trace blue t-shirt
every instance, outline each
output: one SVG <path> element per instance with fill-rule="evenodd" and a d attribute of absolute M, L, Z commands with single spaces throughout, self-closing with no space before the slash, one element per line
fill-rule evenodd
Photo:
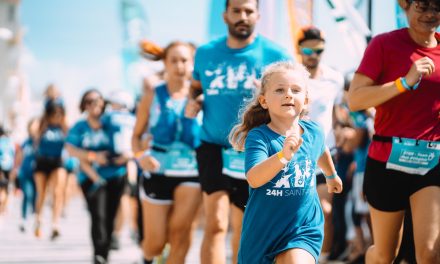
<path fill-rule="evenodd" d="M 0 169 L 4 171 L 10 171 L 13 169 L 15 156 L 15 146 L 11 138 L 10 138 L 6 136 L 0 136 Z"/>
<path fill-rule="evenodd" d="M 369 135 L 368 137 L 368 132 L 367 121 L 369 117 L 368 116 L 364 111 L 360 111 L 358 112 L 350 112 L 350 115 L 353 121 L 354 125 L 355 128 L 359 128 L 365 130 L 365 134 L 363 140 L 362 138 L 361 144 L 354 152 L 354 160 L 356 163 L 356 172 L 364 172 L 366 167 L 366 161 L 368 153 L 368 149 L 370 142 Z"/>
<path fill-rule="evenodd" d="M 228 135 L 231 129 L 238 121 L 238 114 L 240 109 L 246 101 L 252 98 L 255 87 L 254 81 L 259 79 L 263 68 L 269 64 L 278 61 L 292 60 L 292 57 L 288 54 L 286 50 L 265 38 L 261 36 L 257 36 L 253 42 L 244 48 L 238 49 L 232 49 L 227 46 L 226 37 L 218 39 L 198 48 L 196 52 L 193 78 L 201 82 L 204 96 L 203 111 L 203 121 L 201 133 L 201 140 L 211 143 L 218 144 L 229 148 Z"/>
<path fill-rule="evenodd" d="M 87 120 L 79 120 L 69 131 L 66 140 L 66 142 L 78 148 L 93 151 L 106 151 L 111 154 L 112 149 L 110 137 L 111 133 L 110 133 L 102 128 L 96 130 L 90 127 Z M 94 168 L 101 177 L 105 179 L 109 179 L 118 177 L 122 176 L 126 174 L 126 167 L 122 165 L 122 167 L 110 165 L 100 166 L 97 164 L 93 164 Z M 83 183 L 88 177 L 82 170 L 78 174 L 78 179 L 79 183 Z"/>
<path fill-rule="evenodd" d="M 61 158 L 64 145 L 65 141 L 65 136 L 64 132 L 61 127 L 57 126 L 48 126 L 46 130 L 42 134 L 38 144 L 37 151 L 38 156 L 54 158 Z"/>
<path fill-rule="evenodd" d="M 128 111 L 112 111 L 114 110 L 106 112 L 101 119 L 105 131 L 109 131 L 110 135 L 111 144 L 113 148 L 112 150 L 112 154 L 119 155 L 129 152 L 131 152 L 131 139 L 136 119 L 132 113 Z"/>
<path fill-rule="evenodd" d="M 23 179 L 26 178 L 32 178 L 33 176 L 33 172 L 35 164 L 35 149 L 33 143 L 34 145 L 32 138 L 27 138 L 23 143 L 21 147 L 22 152 L 22 156 L 23 156 L 19 171 L 19 177 Z"/>
<path fill-rule="evenodd" d="M 241 239 L 238 259 L 238 263 L 273 263 L 275 257 L 283 251 L 293 248 L 301 248 L 313 255 L 317 261 L 321 249 L 323 238 L 323 229 L 324 219 L 315 185 L 315 172 L 318 160 L 325 148 L 323 131 L 317 124 L 311 121 L 305 121 L 301 120 L 299 124 L 304 130 L 302 136 L 303 142 L 300 148 L 291 161 L 270 181 L 258 188 L 250 188 L 250 192 L 244 215 Z M 281 150 L 285 137 L 273 131 L 266 124 L 251 130 L 246 138 L 245 149 L 245 167 L 246 173 L 253 167 Z"/>

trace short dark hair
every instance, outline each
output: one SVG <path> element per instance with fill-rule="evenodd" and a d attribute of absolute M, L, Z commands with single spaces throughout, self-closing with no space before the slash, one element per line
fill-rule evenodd
<path fill-rule="evenodd" d="M 407 9 L 411 3 L 415 1 L 429 3 L 434 3 L 438 5 L 440 5 L 440 0 L 403 0 L 406 2 L 407 6 Z M 402 5 L 401 1 L 398 1 L 400 6 L 403 8 L 405 8 Z"/>
<path fill-rule="evenodd" d="M 44 116 L 48 116 L 47 117 L 51 116 L 55 114 L 57 110 L 61 111 L 64 116 L 65 114 L 65 110 L 64 105 L 62 102 L 62 101 L 55 99 L 50 99 L 45 103 L 44 112 Z"/>
<path fill-rule="evenodd" d="M 225 5 L 225 10 L 227 10 L 228 9 L 230 0 L 226 0 Z M 257 8 L 259 7 L 259 0 L 256 0 Z"/>
<path fill-rule="evenodd" d="M 303 27 L 299 30 L 297 39 L 298 45 L 301 45 L 301 43 L 307 40 L 318 40 L 325 41 L 325 39 L 322 32 L 317 28 L 313 26 L 305 26 L 307 27 Z"/>

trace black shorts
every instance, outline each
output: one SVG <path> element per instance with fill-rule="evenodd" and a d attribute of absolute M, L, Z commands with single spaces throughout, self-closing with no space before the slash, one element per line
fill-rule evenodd
<path fill-rule="evenodd" d="M 0 169 L 0 188 L 8 189 L 7 188 L 9 183 L 9 179 L 10 171 L 8 170 L 4 170 Z"/>
<path fill-rule="evenodd" d="M 200 186 L 198 177 L 167 177 L 162 175 L 151 173 L 149 178 L 143 176 L 142 183 L 141 198 L 150 202 L 154 204 L 159 204 L 168 205 L 173 203 L 174 199 L 174 192 L 177 187 L 182 185 L 193 186 L 199 188 Z"/>
<path fill-rule="evenodd" d="M 222 152 L 222 146 L 215 144 L 204 142 L 202 142 L 202 145 L 196 149 L 199 175 L 202 191 L 209 195 L 217 191 L 226 191 L 229 195 L 232 204 L 236 205 L 240 209 L 244 210 L 246 204 L 249 196 L 249 186 L 246 180 L 238 179 L 222 174 L 223 167 Z"/>
<path fill-rule="evenodd" d="M 323 173 L 321 172 L 317 172 L 315 178 L 316 176 L 316 186 L 323 184 L 326 184 L 326 179 Z"/>
<path fill-rule="evenodd" d="M 124 193 L 124 194 L 128 194 L 131 198 L 136 198 L 138 194 L 138 187 L 137 183 L 131 183 L 127 181 L 126 189 Z"/>
<path fill-rule="evenodd" d="M 323 184 L 326 184 L 326 179 L 324 173 L 320 170 L 322 169 L 317 168 L 315 172 L 316 172 L 315 176 L 316 182 L 316 186 Z M 330 154 L 332 155 L 332 159 L 336 166 L 336 161 L 339 157 L 338 156 L 338 151 L 340 151 L 336 148 L 334 148 L 331 151 L 335 153 Z"/>
<path fill-rule="evenodd" d="M 409 199 L 412 194 L 423 188 L 430 186 L 440 186 L 440 164 L 439 164 L 425 175 L 410 174 L 390 169 L 386 169 L 386 162 L 381 162 L 368 157 L 367 160 L 363 187 L 363 191 L 366 196 L 367 200 L 370 205 L 378 210 L 392 212 L 403 210 L 409 206 Z"/>
<path fill-rule="evenodd" d="M 124 185 L 123 195 L 127 195 L 131 197 L 129 198 L 137 198 L 138 194 L 138 184 L 137 182 L 133 183 L 127 180 L 125 186 Z"/>
<path fill-rule="evenodd" d="M 64 168 L 63 163 L 61 157 L 47 157 L 39 156 L 41 157 L 36 157 L 36 161 L 35 172 L 41 172 L 47 175 L 48 176 L 55 170 L 59 168 Z"/>

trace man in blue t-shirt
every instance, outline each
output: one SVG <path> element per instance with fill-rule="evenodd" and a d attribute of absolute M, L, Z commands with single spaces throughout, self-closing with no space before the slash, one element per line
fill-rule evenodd
<path fill-rule="evenodd" d="M 238 121 L 239 111 L 246 101 L 251 98 L 256 87 L 256 82 L 264 66 L 276 61 L 287 60 L 293 60 L 287 51 L 265 38 L 256 34 L 254 30 L 256 23 L 259 19 L 258 0 L 227 0 L 223 18 L 228 28 L 228 35 L 198 48 L 196 52 L 191 93 L 186 110 L 186 117 L 194 117 L 199 110 L 203 110 L 203 122 L 200 135 L 202 142 L 201 146 L 197 149 L 197 158 L 200 180 L 203 192 L 203 199 L 207 220 L 201 252 L 201 263 L 217 263 L 226 261 L 224 240 L 228 225 L 229 204 L 232 203 L 232 224 L 234 232 L 232 244 L 233 252 L 232 261 L 236 262 L 243 212 L 248 196 L 248 185 L 244 176 L 244 154 L 233 151 L 228 141 L 228 135 L 231 129 Z"/>

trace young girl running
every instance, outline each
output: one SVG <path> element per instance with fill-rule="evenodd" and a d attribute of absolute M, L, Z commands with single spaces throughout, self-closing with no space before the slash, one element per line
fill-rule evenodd
<path fill-rule="evenodd" d="M 324 136 L 321 128 L 315 123 L 302 118 L 308 102 L 307 85 L 309 74 L 302 65 L 288 62 L 278 62 L 268 66 L 262 75 L 260 92 L 244 111 L 241 123 L 234 127 L 230 136 L 231 143 L 236 149 L 245 151 L 245 167 L 247 180 L 250 186 L 250 194 L 244 216 L 242 234 L 238 258 L 238 263 L 309 263 L 316 263 L 323 241 L 323 228 L 324 220 L 317 193 L 313 176 L 317 165 L 324 171 L 329 192 L 340 193 L 342 189 L 342 181 L 337 175 L 329 151 L 324 144 Z"/>
<path fill-rule="evenodd" d="M 40 121 L 40 125 L 36 143 L 36 151 L 34 177 L 37 195 L 35 213 L 36 222 L 35 229 L 35 237 L 41 237 L 41 232 L 42 212 L 49 182 L 53 182 L 52 229 L 51 240 L 55 239 L 60 235 L 58 226 L 63 204 L 64 194 L 64 188 L 67 175 L 62 163 L 62 151 L 64 146 L 65 138 L 67 131 L 65 107 L 60 101 L 50 100 L 46 102 L 43 116 Z"/>

